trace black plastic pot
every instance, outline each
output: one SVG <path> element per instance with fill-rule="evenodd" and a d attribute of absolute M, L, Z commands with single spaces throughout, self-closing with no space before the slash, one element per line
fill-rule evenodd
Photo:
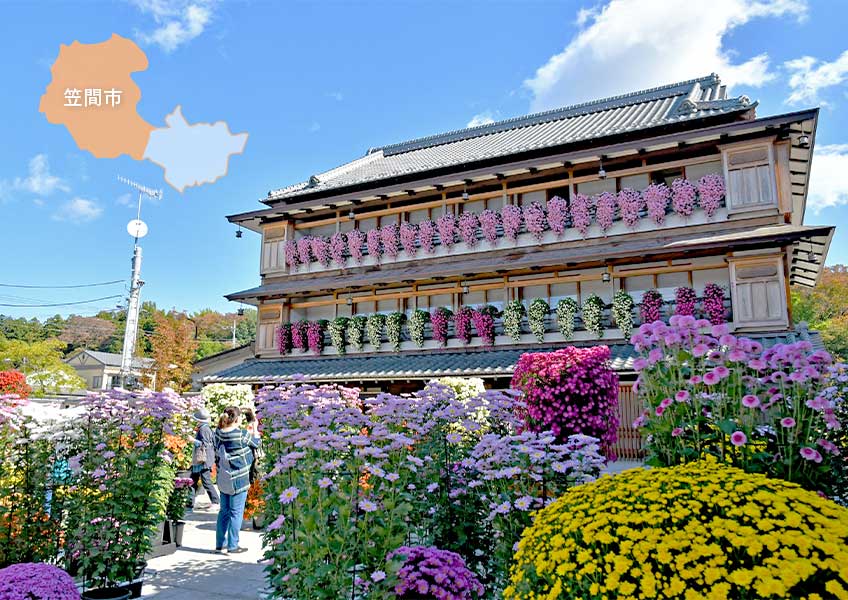
<path fill-rule="evenodd" d="M 183 536 L 185 525 L 185 521 L 173 521 L 171 524 L 171 536 L 177 547 L 181 547 L 182 545 Z"/>
<path fill-rule="evenodd" d="M 264 526 L 264 515 L 260 514 L 261 515 L 254 516 L 252 520 L 253 521 L 252 525 L 254 530 L 262 530 Z"/>
<path fill-rule="evenodd" d="M 100 588 L 83 592 L 81 596 L 81 600 L 128 600 L 133 597 L 128 589 L 121 587 L 110 587 L 108 588 Z"/>

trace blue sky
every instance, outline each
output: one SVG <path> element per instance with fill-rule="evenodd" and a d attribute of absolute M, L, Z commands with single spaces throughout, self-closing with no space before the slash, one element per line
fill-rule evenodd
<path fill-rule="evenodd" d="M 43 285 L 78 284 L 128 278 L 132 242 L 124 228 L 136 211 L 118 174 L 165 189 L 165 199 L 142 210 L 151 232 L 144 241 L 143 297 L 164 307 L 233 309 L 222 295 L 258 284 L 258 236 L 249 232 L 239 240 L 223 215 L 260 208 L 258 199 L 269 191 L 362 155 L 369 147 L 608 95 L 718 72 L 738 92 L 760 101 L 760 116 L 822 105 L 807 222 L 841 226 L 830 252 L 829 263 L 848 263 L 848 77 L 848 44 L 844 37 L 848 3 L 810 0 L 713 0 L 707 3 L 680 3 L 675 0 L 578 2 L 562 1 L 245 2 L 146 0 L 110 3 L 66 0 L 52 3 L 4 2 L 0 36 L 4 89 L 0 103 L 0 283 Z M 188 122 L 226 120 L 232 131 L 250 133 L 244 154 L 231 159 L 228 175 L 216 183 L 178 193 L 165 185 L 160 167 L 127 158 L 97 159 L 79 150 L 65 128 L 48 124 L 38 110 L 39 99 L 50 79 L 49 69 L 62 43 L 105 41 L 113 32 L 135 39 L 148 55 L 150 68 L 133 76 L 143 92 L 138 109 L 143 118 L 157 127 L 179 103 Z M 76 290 L 0 289 L 0 303 L 69 302 L 125 293 L 121 286 Z M 44 317 L 56 312 L 86 314 L 114 306 L 114 299 L 65 309 L 0 307 L 0 313 Z"/>

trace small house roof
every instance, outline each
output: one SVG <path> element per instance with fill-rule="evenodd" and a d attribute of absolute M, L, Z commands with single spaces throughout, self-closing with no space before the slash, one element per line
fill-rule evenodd
<path fill-rule="evenodd" d="M 66 359 L 66 363 L 82 354 L 85 354 L 106 366 L 119 367 L 121 366 L 122 355 L 120 354 L 85 349 Z M 153 359 L 142 357 L 134 357 L 132 360 L 132 368 L 137 369 L 144 369 L 151 368 L 154 363 Z"/>

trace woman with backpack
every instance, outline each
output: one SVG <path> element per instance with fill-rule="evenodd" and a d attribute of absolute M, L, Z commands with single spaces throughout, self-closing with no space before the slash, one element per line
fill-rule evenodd
<path fill-rule="evenodd" d="M 238 407 L 227 407 L 221 415 L 214 436 L 216 453 L 215 458 L 217 466 L 217 482 L 220 493 L 221 505 L 217 519 L 215 552 L 223 553 L 225 542 L 228 553 L 234 554 L 247 551 L 239 546 L 239 532 L 242 524 L 247 493 L 250 485 L 249 473 L 254 457 L 253 451 L 259 448 L 260 440 L 254 426 L 249 430 L 238 428 L 240 413 Z"/>

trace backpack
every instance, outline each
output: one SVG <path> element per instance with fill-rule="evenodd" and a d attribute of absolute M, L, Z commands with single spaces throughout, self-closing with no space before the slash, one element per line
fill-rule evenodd
<path fill-rule="evenodd" d="M 216 462 L 218 467 L 217 472 L 217 483 L 220 493 L 230 495 L 235 493 L 234 483 L 230 472 L 231 468 L 230 462 L 225 448 L 223 443 L 218 445 L 216 455 Z"/>

